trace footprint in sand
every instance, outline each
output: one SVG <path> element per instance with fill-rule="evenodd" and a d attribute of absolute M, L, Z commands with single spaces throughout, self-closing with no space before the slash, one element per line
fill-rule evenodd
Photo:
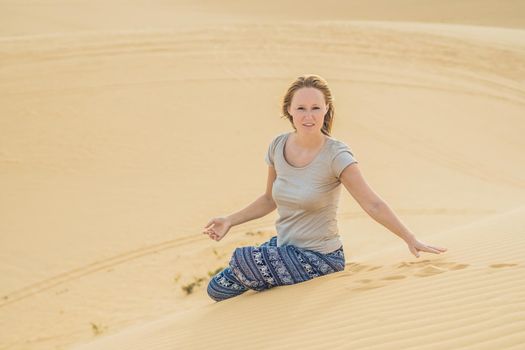
<path fill-rule="evenodd" d="M 361 279 L 353 281 L 353 283 L 357 283 L 361 285 L 355 288 L 349 288 L 353 291 L 363 291 L 387 286 L 389 281 L 391 282 L 405 279 L 411 275 L 418 277 L 427 277 L 443 273 L 449 271 L 460 270 L 469 267 L 469 264 L 464 264 L 453 262 L 447 262 L 436 260 L 425 259 L 425 260 L 410 262 L 403 262 L 393 265 L 394 270 L 403 269 L 403 272 L 407 272 L 408 274 L 393 273 L 375 280 L 373 279 Z M 349 275 L 345 274 L 340 277 L 352 277 L 354 274 L 376 270 L 383 267 L 383 266 L 353 263 L 346 264 L 348 270 L 353 273 Z M 503 265 L 507 266 L 510 264 L 496 264 L 491 267 L 504 267 Z"/>
<path fill-rule="evenodd" d="M 516 266 L 519 264 L 515 263 L 499 263 L 497 264 L 493 264 L 488 266 L 492 268 L 496 268 L 509 267 Z"/>
<path fill-rule="evenodd" d="M 393 266 L 398 269 L 402 268 L 405 269 L 416 269 L 414 276 L 421 277 L 426 277 L 431 276 L 445 272 L 450 271 L 456 270 L 460 270 L 468 267 L 468 264 L 463 264 L 452 262 L 444 262 L 433 260 L 427 260 L 429 259 L 415 262 L 402 262 Z"/>
<path fill-rule="evenodd" d="M 414 272 L 414 276 L 422 277 L 426 277 L 442 273 L 447 271 L 447 269 L 433 265 L 429 265 L 421 269 L 415 273 Z"/>
<path fill-rule="evenodd" d="M 379 288 L 386 286 L 384 284 L 382 285 L 367 285 L 362 287 L 352 288 L 351 291 L 364 291 Z"/>
<path fill-rule="evenodd" d="M 456 265 L 452 265 L 447 268 L 450 270 L 458 270 L 463 269 L 469 266 L 468 264 L 454 264 Z"/>
<path fill-rule="evenodd" d="M 348 266 L 348 270 L 355 273 L 361 271 L 371 271 L 379 269 L 383 267 L 384 266 L 376 265 L 377 266 L 372 265 L 368 265 L 356 263 L 349 263 L 345 265 Z"/>
<path fill-rule="evenodd" d="M 355 291 L 364 291 L 379 288 L 385 286 L 385 284 L 381 284 L 373 283 L 375 281 L 371 279 L 361 279 L 359 280 L 354 281 L 363 285 L 356 288 L 350 288 L 350 290 Z"/>
<path fill-rule="evenodd" d="M 364 283 L 366 284 L 371 282 L 374 280 L 368 279 L 363 279 L 355 281 L 359 283 Z"/>
<path fill-rule="evenodd" d="M 371 271 L 376 270 L 382 268 L 382 266 L 371 266 L 373 267 L 369 267 L 367 270 L 367 271 Z"/>
<path fill-rule="evenodd" d="M 388 276 L 381 279 L 383 280 L 398 280 L 406 278 L 406 276 L 402 275 L 391 275 L 393 276 Z"/>
<path fill-rule="evenodd" d="M 470 265 L 466 264 L 461 264 L 453 262 L 441 262 L 433 261 L 435 262 L 430 262 L 425 266 L 419 270 L 414 273 L 414 276 L 423 277 L 433 276 L 434 275 L 449 271 L 465 269 Z"/>
<path fill-rule="evenodd" d="M 383 287 L 387 285 L 387 284 L 382 283 L 378 280 L 370 279 L 361 279 L 353 281 L 362 285 L 355 288 L 349 288 L 350 290 L 355 291 L 364 291 Z M 377 266 L 361 265 L 354 263 L 355 270 L 372 271 L 382 267 L 384 266 Z M 407 276 L 399 275 L 392 275 L 380 279 L 386 281 L 405 279 Z M 348 275 L 351 276 L 353 275 Z"/>
<path fill-rule="evenodd" d="M 349 274 L 344 274 L 339 277 L 349 277 L 353 279 L 354 275 L 357 273 L 372 271 L 382 268 L 384 266 L 378 265 L 370 265 L 355 263 L 347 263 L 346 266 L 347 266 L 345 270 L 352 272 Z M 385 286 L 385 284 L 378 284 L 372 279 L 360 279 L 351 282 L 356 283 L 362 284 L 362 286 L 355 288 L 348 288 L 352 291 L 363 291 L 378 288 Z"/>

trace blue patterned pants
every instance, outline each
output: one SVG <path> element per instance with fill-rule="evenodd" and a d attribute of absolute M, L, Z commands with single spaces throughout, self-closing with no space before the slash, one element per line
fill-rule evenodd
<path fill-rule="evenodd" d="M 229 262 L 229 266 L 211 278 L 207 288 L 208 295 L 215 301 L 219 301 L 240 295 L 249 289 L 260 291 L 283 285 L 290 285 L 306 281 L 324 275 L 345 270 L 345 260 L 343 247 L 326 254 L 310 250 L 299 248 L 293 245 L 285 245 L 277 248 L 277 236 L 274 236 L 259 246 L 250 246 L 240 247 L 235 249 Z"/>

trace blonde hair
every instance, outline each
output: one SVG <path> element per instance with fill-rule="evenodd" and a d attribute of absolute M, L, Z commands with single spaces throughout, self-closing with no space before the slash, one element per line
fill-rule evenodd
<path fill-rule="evenodd" d="M 288 113 L 288 109 L 291 104 L 292 98 L 297 90 L 304 87 L 312 87 L 320 90 L 323 94 L 328 110 L 324 117 L 323 125 L 321 131 L 324 135 L 330 136 L 335 112 L 333 103 L 334 99 L 326 81 L 326 80 L 319 76 L 314 74 L 306 74 L 300 76 L 291 84 L 283 98 L 282 103 L 282 113 L 281 118 L 287 118 L 290 122 L 293 128 L 296 130 L 296 128 L 293 124 L 293 117 Z"/>

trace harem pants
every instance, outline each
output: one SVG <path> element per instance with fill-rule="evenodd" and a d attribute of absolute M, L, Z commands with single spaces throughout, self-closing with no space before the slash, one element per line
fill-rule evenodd
<path fill-rule="evenodd" d="M 345 270 L 345 260 L 343 247 L 326 254 L 297 247 L 293 245 L 284 245 L 277 248 L 277 236 L 274 236 L 259 246 L 248 246 L 236 248 L 233 253 L 228 266 L 210 279 L 207 289 L 208 294 L 214 301 L 219 301 L 237 296 L 245 292 L 249 289 L 260 291 L 283 285 L 290 285 L 306 281 L 324 275 Z"/>

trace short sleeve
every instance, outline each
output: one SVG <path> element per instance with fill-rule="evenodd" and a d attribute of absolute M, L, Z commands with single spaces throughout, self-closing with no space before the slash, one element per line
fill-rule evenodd
<path fill-rule="evenodd" d="M 349 165 L 354 163 L 358 163 L 358 162 L 350 148 L 345 144 L 341 142 L 336 149 L 334 157 L 332 163 L 332 171 L 335 177 L 339 178 L 344 169 Z"/>

